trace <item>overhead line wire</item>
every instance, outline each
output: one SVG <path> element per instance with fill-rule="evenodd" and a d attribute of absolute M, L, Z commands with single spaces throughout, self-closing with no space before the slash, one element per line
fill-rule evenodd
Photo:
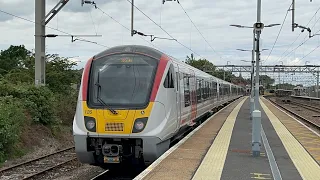
<path fill-rule="evenodd" d="M 275 46 L 275 45 L 277 42 L 281 32 L 285 22 L 289 12 L 289 10 L 292 5 L 292 3 L 289 7 L 285 16 L 282 24 L 276 39 L 270 52 L 266 60 L 268 60 L 268 59 L 270 56 Z"/>
<path fill-rule="evenodd" d="M 286 57 L 292 53 L 294 51 L 292 51 L 284 56 L 284 57 L 283 56 L 292 46 L 297 40 L 303 32 L 300 32 L 300 33 L 297 37 L 286 50 L 286 51 L 283 52 L 281 56 L 278 60 L 278 61 L 282 59 L 282 57 L 285 58 Z M 308 26 L 312 20 L 316 15 L 320 9 L 320 6 L 314 14 L 309 21 L 306 26 Z M 319 17 L 318 19 L 312 28 L 313 28 L 320 19 Z M 303 42 L 303 45 L 305 42 L 307 41 Z M 298 48 L 300 46 L 299 44 Z"/>
<path fill-rule="evenodd" d="M 221 56 L 211 45 L 206 39 L 195 24 L 190 17 L 186 11 L 183 7 L 181 3 L 178 1 L 178 3 L 189 19 L 197 30 L 202 37 L 214 52 L 220 56 L 221 59 Z"/>
<path fill-rule="evenodd" d="M 130 29 L 121 23 L 110 15 L 97 6 L 95 7 L 100 10 L 102 13 L 106 15 L 110 18 L 116 22 L 124 28 L 128 30 L 128 31 L 132 31 Z M 141 37 L 140 38 L 154 47 L 162 51 L 164 50 L 162 50 L 150 42 L 145 39 Z"/>
<path fill-rule="evenodd" d="M 320 44 L 316 47 L 310 52 L 301 58 L 301 60 L 302 60 L 312 53 L 317 49 L 320 47 Z"/>
<path fill-rule="evenodd" d="M 147 15 L 135 5 L 134 4 L 133 5 L 131 1 L 127 0 L 131 5 L 132 5 L 145 16 L 156 25 L 164 31 L 164 32 L 178 43 L 183 46 L 187 49 L 199 56 L 201 57 L 201 55 L 197 53 L 190 48 L 189 48 L 185 45 L 180 42 L 172 36 L 164 29 L 158 24 Z"/>
<path fill-rule="evenodd" d="M 50 29 L 55 30 L 62 33 L 75 37 L 77 37 L 80 41 L 84 41 L 89 43 L 96 44 L 100 46 L 110 48 L 107 46 L 102 44 L 98 44 L 100 43 L 90 41 L 83 38 L 79 38 L 78 36 L 70 34 L 70 33 L 60 30 L 56 28 L 54 28 L 46 25 L 44 26 Z M 8 15 L 10 15 L 17 18 L 27 21 L 32 23 L 37 24 L 39 25 L 40 23 L 35 22 L 31 20 L 24 18 L 14 14 L 4 11 L 0 9 L 0 12 L 4 13 Z"/>
<path fill-rule="evenodd" d="M 307 42 L 310 38 L 307 39 L 295 48 L 284 57 L 284 58 L 291 54 L 294 50 L 295 51 Z M 319 30 L 315 33 L 313 34 L 318 34 L 316 33 L 320 32 L 320 30 Z"/>

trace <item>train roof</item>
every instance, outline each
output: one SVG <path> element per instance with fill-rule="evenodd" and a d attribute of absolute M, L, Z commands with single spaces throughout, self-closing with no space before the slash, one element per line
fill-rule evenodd
<path fill-rule="evenodd" d="M 160 59 L 163 54 L 165 54 L 156 49 L 147 46 L 139 45 L 124 45 L 120 46 L 116 46 L 105 50 L 101 52 L 94 56 L 99 57 L 104 56 L 108 54 L 117 53 L 137 53 L 137 52 L 147 54 L 154 57 L 158 59 Z"/>
<path fill-rule="evenodd" d="M 168 56 L 171 60 L 180 65 L 183 66 L 193 69 L 196 72 L 201 74 L 205 77 L 214 79 L 220 83 L 237 86 L 238 87 L 242 87 L 223 80 L 211 75 L 196 68 L 177 59 L 162 52 L 158 50 L 147 46 L 139 45 L 123 45 L 119 46 L 116 46 L 105 50 L 95 55 L 95 58 L 97 58 L 108 55 L 109 54 L 125 52 L 128 53 L 135 53 L 139 52 L 140 53 L 147 54 L 154 57 L 158 59 L 160 59 L 162 55 L 164 55 Z"/>

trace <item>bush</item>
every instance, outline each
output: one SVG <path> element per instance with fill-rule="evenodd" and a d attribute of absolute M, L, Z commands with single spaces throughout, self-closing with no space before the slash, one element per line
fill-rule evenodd
<path fill-rule="evenodd" d="M 7 96 L 5 97 L 0 97 L 0 162 L 3 162 L 7 156 L 11 153 L 19 139 L 21 130 L 22 121 L 25 119 L 23 107 L 19 100 L 11 96 Z"/>
<path fill-rule="evenodd" d="M 54 106 L 55 100 L 54 95 L 51 90 L 46 87 L 42 86 L 40 87 L 36 87 L 33 85 L 26 84 L 22 84 L 14 85 L 9 83 L 1 82 L 0 85 L 0 96 L 8 96 L 10 95 L 23 101 L 24 101 L 24 106 L 28 111 L 34 121 L 37 122 L 41 123 L 45 125 L 53 123 L 55 120 L 54 110 Z"/>
<path fill-rule="evenodd" d="M 55 113 L 58 119 L 60 119 L 63 124 L 66 125 L 72 126 L 73 119 L 75 114 L 76 106 L 77 103 L 78 91 L 73 91 L 66 95 L 64 94 L 57 94 L 55 99 L 56 99 L 54 107 L 55 107 Z"/>
<path fill-rule="evenodd" d="M 23 93 L 25 101 L 26 108 L 27 108 L 32 116 L 34 121 L 37 122 L 41 123 L 45 125 L 53 123 L 55 119 L 54 112 L 54 101 L 55 101 L 53 93 L 46 87 L 41 87 L 29 86 L 26 91 L 22 91 L 25 93 Z"/>

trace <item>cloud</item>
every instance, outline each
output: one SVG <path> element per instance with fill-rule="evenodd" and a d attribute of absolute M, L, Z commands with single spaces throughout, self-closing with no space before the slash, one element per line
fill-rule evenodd
<path fill-rule="evenodd" d="M 180 60 L 184 60 L 186 56 L 192 53 L 188 48 L 217 65 L 225 65 L 229 60 L 231 64 L 249 64 L 240 60 L 251 60 L 251 52 L 242 52 L 235 49 L 243 49 L 252 50 L 252 29 L 230 27 L 229 24 L 238 24 L 252 26 L 256 20 L 256 0 L 234 0 L 230 1 L 222 0 L 204 0 L 200 2 L 193 0 L 186 0 L 180 2 L 183 7 L 196 25 L 206 40 L 197 31 L 177 2 L 166 2 L 163 6 L 160 1 L 140 0 L 134 4 L 184 46 L 175 41 L 157 39 L 151 42 L 149 37 L 143 37 L 136 35 L 131 37 L 130 32 L 113 20 L 114 19 L 130 29 L 131 15 L 131 5 L 125 0 L 95 0 L 99 8 L 113 18 L 108 16 L 92 6 L 87 4 L 82 7 L 81 0 L 70 0 L 66 6 L 47 25 L 63 32 L 46 28 L 46 34 L 63 34 L 67 32 L 71 34 L 86 35 L 101 34 L 103 37 L 82 37 L 109 47 L 127 44 L 139 44 L 154 47 Z M 285 64 L 297 63 L 304 64 L 308 60 L 312 64 L 318 63 L 319 50 L 314 50 L 320 43 L 320 36 L 313 37 L 299 47 L 302 42 L 308 39 L 307 32 L 301 33 L 300 29 L 291 30 L 291 12 L 289 12 L 277 42 L 271 54 L 269 55 L 279 31 L 280 26 L 264 29 L 261 36 L 263 41 L 262 47 L 270 50 L 261 52 L 261 59 L 265 60 L 262 64 L 280 64 L 280 60 Z M 29 49 L 34 49 L 34 24 L 5 14 L 0 12 L 0 24 L 1 28 L 0 49 L 5 49 L 12 45 L 24 44 Z M 46 52 L 55 53 L 68 57 L 77 56 L 81 61 L 78 67 L 82 67 L 87 59 L 107 48 L 95 44 L 79 41 L 71 43 L 71 37 L 46 38 Z M 320 2 L 296 1 L 296 22 L 305 26 L 312 27 L 313 34 L 320 30 L 319 13 L 315 17 L 311 18 L 320 6 Z M 266 24 L 282 23 L 292 0 L 269 0 L 262 2 L 262 21 Z M 15 0 L 0 0 L 0 10 L 8 12 L 34 21 L 35 1 Z M 160 37 L 170 38 L 170 36 L 135 8 L 134 13 L 134 29 L 142 32 Z M 57 4 L 58 0 L 47 0 L 47 13 Z M 299 36 L 296 43 L 291 43 Z"/>

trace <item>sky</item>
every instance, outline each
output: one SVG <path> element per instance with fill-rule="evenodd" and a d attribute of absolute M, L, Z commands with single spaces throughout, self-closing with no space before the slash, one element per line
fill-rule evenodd
<path fill-rule="evenodd" d="M 135 5 L 149 17 L 147 17 L 135 8 L 134 15 L 134 30 L 164 38 L 171 38 L 166 32 L 178 41 L 171 40 L 155 39 L 152 43 L 149 37 L 144 37 L 137 35 L 131 36 L 130 32 L 131 22 L 131 0 L 94 0 L 98 8 L 88 4 L 81 6 L 81 0 L 69 0 L 65 7 L 47 24 L 46 34 L 66 35 L 60 31 L 75 35 L 102 35 L 102 37 L 81 37 L 86 40 L 96 42 L 97 44 L 80 41 L 71 42 L 71 37 L 46 38 L 46 53 L 54 53 L 66 57 L 73 57 L 72 60 L 78 62 L 78 68 L 82 67 L 89 58 L 106 49 L 114 46 L 130 44 L 137 44 L 153 47 L 183 62 L 192 52 L 198 58 L 205 58 L 216 65 L 232 64 L 237 65 L 249 65 L 249 62 L 244 62 L 240 60 L 251 61 L 251 52 L 244 52 L 235 50 L 240 49 L 252 50 L 253 34 L 252 29 L 231 27 L 230 24 L 238 24 L 251 27 L 257 20 L 257 0 L 180 0 L 180 5 L 175 1 L 169 1 L 162 4 L 162 0 L 135 0 Z M 269 49 L 261 53 L 262 65 L 274 65 L 279 64 L 290 65 L 319 64 L 320 48 L 320 1 L 300 0 L 296 1 L 295 22 L 303 26 L 310 27 L 313 34 L 319 32 L 319 36 L 315 36 L 309 39 L 307 30 L 301 34 L 301 29 L 296 29 L 292 33 L 291 26 L 292 17 L 291 11 L 287 12 L 293 0 L 262 0 L 262 9 L 261 20 L 265 25 L 272 24 L 282 24 L 285 18 L 283 26 L 264 28 L 261 35 L 262 41 L 262 48 Z M 28 50 L 34 50 L 34 41 L 35 28 L 33 23 L 0 12 L 0 49 L 6 49 L 11 45 L 25 45 Z M 34 21 L 35 7 L 35 1 L 27 0 L 0 0 L 0 10 Z M 47 14 L 60 0 L 46 0 L 46 10 Z M 281 28 L 281 32 L 274 47 L 273 46 Z M 195 26 L 191 22 L 188 17 L 190 17 Z"/>

